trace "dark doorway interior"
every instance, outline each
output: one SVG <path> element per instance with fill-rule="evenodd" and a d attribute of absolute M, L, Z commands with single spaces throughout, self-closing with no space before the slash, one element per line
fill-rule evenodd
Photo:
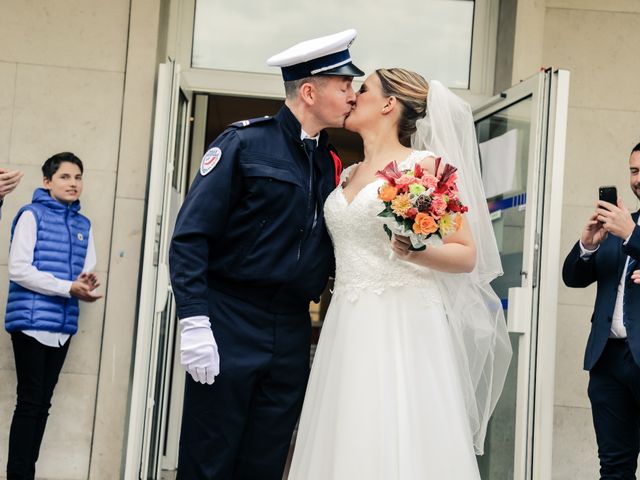
<path fill-rule="evenodd" d="M 275 114 L 283 104 L 282 100 L 265 99 L 216 95 L 208 95 L 207 123 L 204 149 L 230 124 L 237 121 Z M 341 129 L 329 129 L 330 142 L 335 146 L 345 167 L 361 160 L 363 152 L 362 142 L 359 136 L 351 132 Z"/>

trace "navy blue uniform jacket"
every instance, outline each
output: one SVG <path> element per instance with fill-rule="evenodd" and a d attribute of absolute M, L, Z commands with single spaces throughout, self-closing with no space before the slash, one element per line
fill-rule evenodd
<path fill-rule="evenodd" d="M 640 261 L 640 227 L 636 226 L 626 246 L 622 240 L 610 233 L 599 248 L 587 261 L 580 259 L 580 247 L 578 242 L 565 259 L 562 273 L 564 282 L 568 287 L 583 288 L 597 281 L 597 294 L 593 313 L 591 319 L 592 325 L 585 352 L 584 369 L 591 370 L 598 360 L 603 351 L 609 336 L 618 287 L 624 268 L 627 256 Z M 640 286 L 632 282 L 629 277 L 632 272 L 628 271 L 625 285 L 624 308 L 624 321 L 630 349 L 636 364 L 640 365 Z M 634 213 L 633 218 L 637 223 L 638 213 Z"/>
<path fill-rule="evenodd" d="M 281 312 L 306 310 L 310 301 L 318 299 L 334 269 L 333 248 L 325 226 L 322 208 L 325 199 L 335 187 L 335 168 L 326 132 L 321 132 L 311 175 L 311 162 L 300 139 L 301 125 L 288 108 L 284 105 L 276 116 L 232 124 L 208 148 L 218 147 L 222 153 L 218 164 L 207 175 L 197 174 L 177 218 L 169 255 L 172 287 L 176 299 L 179 319 L 202 314 L 208 316 L 208 296 L 216 290 L 238 297 L 270 311 Z"/>

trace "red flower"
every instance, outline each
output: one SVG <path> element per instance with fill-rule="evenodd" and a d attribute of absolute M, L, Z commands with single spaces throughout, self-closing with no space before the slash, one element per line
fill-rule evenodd
<path fill-rule="evenodd" d="M 446 193 L 449 189 L 455 185 L 455 181 L 457 177 L 455 173 L 458 169 L 449 164 L 445 164 L 443 172 L 439 178 L 439 182 L 435 192 L 440 193 Z M 439 159 L 436 159 L 437 162 Z"/>
<path fill-rule="evenodd" d="M 412 219 L 414 219 L 418 213 L 418 212 L 417 208 L 413 208 L 413 207 L 407 210 L 405 214 L 407 218 Z"/>
<path fill-rule="evenodd" d="M 397 163 L 394 161 L 388 164 L 383 170 L 376 172 L 376 176 L 385 180 L 391 185 L 394 186 L 396 185 L 396 180 L 402 176 L 402 172 L 398 168 Z"/>
<path fill-rule="evenodd" d="M 468 207 L 464 206 L 458 199 L 450 199 L 447 206 L 448 210 L 452 212 L 459 213 L 465 213 L 468 211 Z"/>

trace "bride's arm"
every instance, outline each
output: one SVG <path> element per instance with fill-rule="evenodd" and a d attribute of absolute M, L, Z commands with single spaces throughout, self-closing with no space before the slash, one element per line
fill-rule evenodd
<path fill-rule="evenodd" d="M 476 260 L 476 246 L 466 221 L 463 216 L 463 222 L 461 228 L 456 232 L 447 236 L 443 241 L 443 245 L 438 247 L 428 246 L 424 251 L 410 251 L 408 246 L 412 245 L 407 237 L 394 236 L 391 242 L 392 248 L 396 255 L 402 259 L 423 266 L 436 270 L 451 273 L 463 273 L 472 271 L 475 266 Z"/>

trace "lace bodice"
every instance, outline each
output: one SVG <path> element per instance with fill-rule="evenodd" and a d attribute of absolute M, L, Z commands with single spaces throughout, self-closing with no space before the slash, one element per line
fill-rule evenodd
<path fill-rule="evenodd" d="M 340 185 L 330 194 L 325 203 L 324 212 L 327 225 L 334 246 L 336 261 L 336 275 L 334 287 L 334 296 L 345 294 L 349 300 L 355 301 L 362 290 L 371 291 L 380 294 L 387 289 L 412 285 L 424 290 L 424 298 L 436 300 L 440 298 L 430 270 L 402 260 L 391 253 L 390 241 L 384 230 L 381 218 L 377 216 L 384 207 L 382 203 L 377 197 L 378 189 L 384 181 L 379 179 L 363 187 L 349 204 L 343 192 L 343 183 L 347 180 L 355 164 L 342 171 Z M 432 153 L 422 151 L 413 151 L 404 161 L 398 164 L 400 169 L 412 168 L 416 162 Z"/>

